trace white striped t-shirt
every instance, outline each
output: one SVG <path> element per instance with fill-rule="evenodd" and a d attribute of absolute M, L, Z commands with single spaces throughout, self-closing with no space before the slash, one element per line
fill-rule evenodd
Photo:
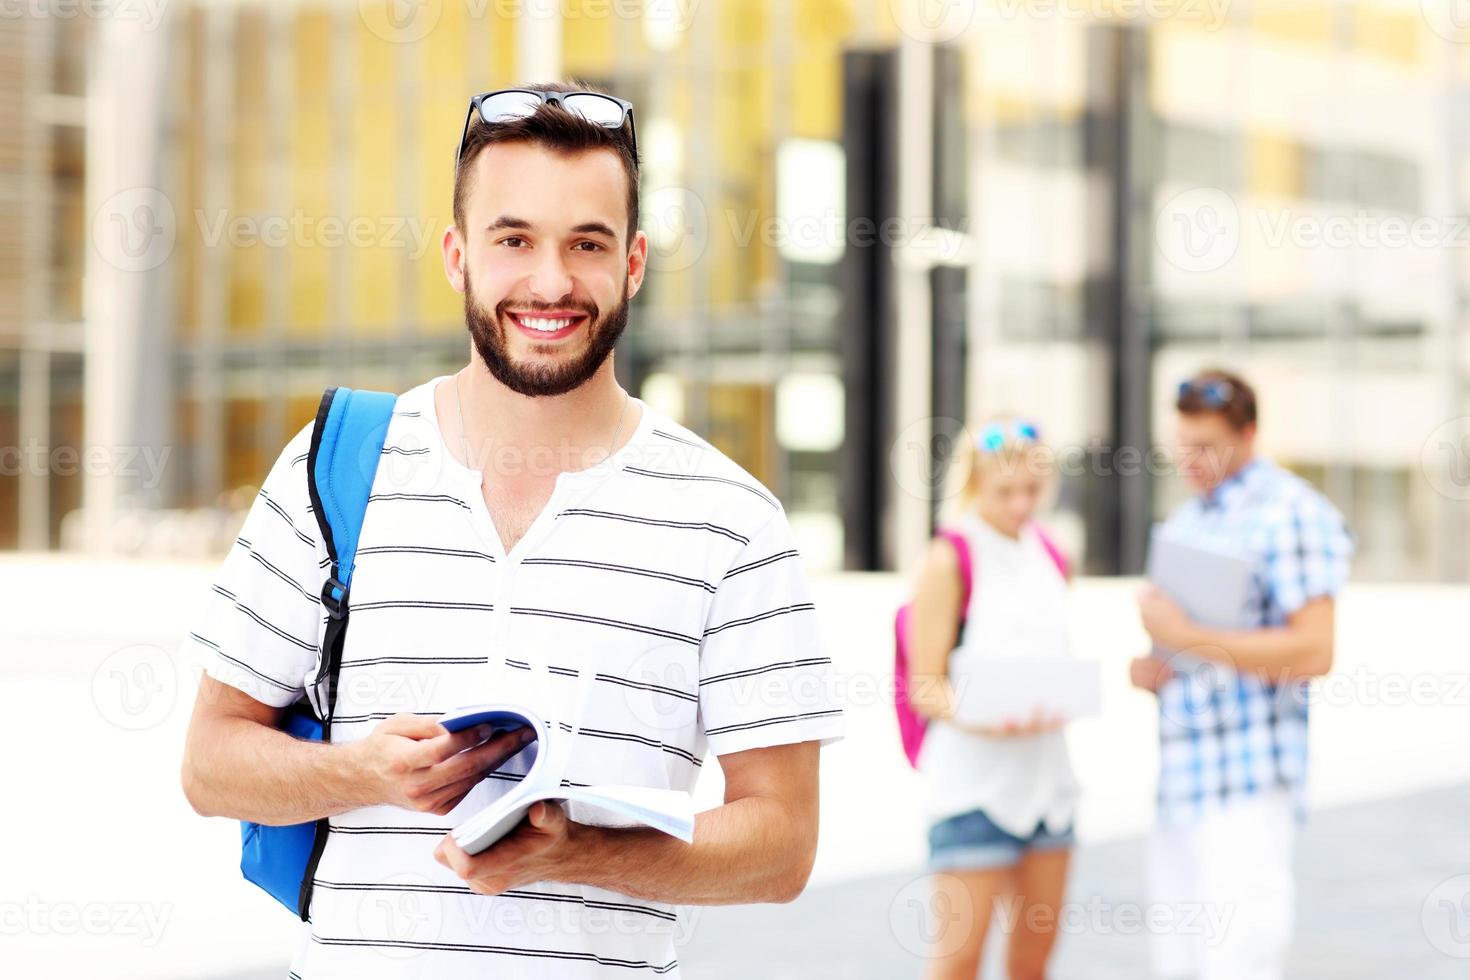
<path fill-rule="evenodd" d="M 566 730 L 579 671 L 594 671 L 566 779 L 577 784 L 613 783 L 690 790 L 706 755 L 841 736 L 842 720 L 807 583 L 784 508 L 768 490 L 719 451 L 647 404 L 628 444 L 594 467 L 560 474 L 547 505 L 507 556 L 480 491 L 480 476 L 445 451 L 432 396 L 443 375 L 400 395 L 387 432 L 355 563 L 333 738 L 342 743 L 365 737 L 382 719 L 404 710 L 434 717 L 462 704 L 503 701 L 526 703 Z M 581 885 L 537 883 L 494 898 L 474 894 L 432 855 L 441 835 L 510 787 L 525 768 L 515 761 L 484 781 L 444 818 L 383 805 L 337 815 L 317 870 L 310 914 L 290 975 L 305 980 L 396 978 L 576 978 L 678 973 L 673 942 L 676 907 Z M 308 423 L 275 460 L 184 647 L 204 657 L 207 673 L 270 705 L 296 701 L 314 671 L 326 617 L 317 599 L 329 565 L 311 506 L 307 481 Z M 599 815 L 571 805 L 570 817 L 600 823 Z"/>

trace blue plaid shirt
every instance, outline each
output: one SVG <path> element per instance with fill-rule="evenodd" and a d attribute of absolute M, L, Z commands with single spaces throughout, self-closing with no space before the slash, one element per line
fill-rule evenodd
<path fill-rule="evenodd" d="M 1303 814 L 1308 747 L 1308 682 L 1303 679 L 1273 685 L 1253 672 L 1237 673 L 1227 666 L 1179 655 L 1169 661 L 1177 673 L 1159 689 L 1161 767 L 1158 792 L 1159 816 L 1168 823 L 1194 819 L 1229 802 L 1276 786 L 1292 792 L 1299 816 Z M 1335 595 L 1347 579 L 1354 541 L 1340 512 L 1304 480 L 1266 460 L 1256 458 L 1209 493 L 1198 495 L 1179 507 L 1165 523 L 1169 532 L 1201 546 L 1248 554 L 1255 562 L 1246 628 L 1276 627 L 1313 598 Z"/>

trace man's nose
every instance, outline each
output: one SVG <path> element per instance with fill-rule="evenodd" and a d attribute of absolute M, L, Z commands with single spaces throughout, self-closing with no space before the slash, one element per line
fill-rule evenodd
<path fill-rule="evenodd" d="M 539 301 L 550 304 L 565 298 L 572 292 L 572 280 L 562 256 L 556 249 L 543 252 L 531 274 L 529 285 L 533 297 Z"/>

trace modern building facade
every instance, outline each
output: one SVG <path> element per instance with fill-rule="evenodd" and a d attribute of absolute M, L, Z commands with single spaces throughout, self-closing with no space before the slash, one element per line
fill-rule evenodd
<path fill-rule="evenodd" d="M 1463 577 L 1470 476 L 1458 471 L 1470 354 L 1462 300 L 1468 245 L 1455 236 L 1470 159 L 1461 122 L 1468 48 L 1409 3 L 1173 4 L 1168 18 L 1131 19 L 1148 5 L 907 4 L 881 0 L 588 0 L 389 3 L 239 1 L 167 5 L 155 20 L 0 21 L 0 38 L 25 50 L 0 100 L 22 142 L 0 171 L 24 276 L 0 279 L 0 443 L 105 448 L 98 466 L 7 466 L 0 474 L 0 546 L 132 548 L 147 526 L 136 515 L 238 505 L 329 383 L 400 390 L 461 363 L 468 352 L 459 298 L 442 279 L 437 242 L 450 217 L 453 147 L 470 93 L 520 81 L 570 76 L 611 88 L 637 105 L 652 271 L 616 360 L 625 385 L 707 435 L 783 497 L 814 567 L 904 568 L 924 541 L 945 494 L 935 464 L 963 421 L 1006 410 L 1034 416 L 1063 454 L 1056 523 L 1094 573 L 1137 570 L 1148 526 L 1179 494 L 1166 466 L 1143 451 L 1169 436 L 1169 391 L 1180 375 L 1207 362 L 1240 367 L 1262 388 L 1265 450 L 1320 483 L 1348 514 L 1361 535 L 1361 575 L 1388 578 Z"/>

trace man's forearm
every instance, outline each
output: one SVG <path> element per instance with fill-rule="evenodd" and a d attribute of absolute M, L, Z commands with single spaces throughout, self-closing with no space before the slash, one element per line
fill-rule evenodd
<path fill-rule="evenodd" d="M 571 855 L 565 881 L 613 890 L 632 897 L 675 904 L 710 905 L 790 901 L 800 894 L 809 876 L 815 851 L 815 830 L 803 831 L 794 816 L 780 800 L 749 796 L 697 815 L 692 845 L 650 828 L 605 828 L 573 823 Z"/>
<path fill-rule="evenodd" d="M 1185 652 L 1201 658 L 1225 664 L 1240 672 L 1255 672 L 1272 682 L 1307 678 L 1325 673 L 1330 667 L 1332 657 L 1331 640 L 1318 637 L 1305 630 L 1287 626 L 1238 631 L 1222 631 L 1196 626 Z"/>
<path fill-rule="evenodd" d="M 196 811 L 207 816 L 222 816 L 270 825 L 296 824 L 334 815 L 372 802 L 362 798 L 361 781 L 347 746 L 303 740 L 251 720 L 235 718 L 213 720 L 206 731 L 192 738 L 183 763 L 185 792 Z"/>

